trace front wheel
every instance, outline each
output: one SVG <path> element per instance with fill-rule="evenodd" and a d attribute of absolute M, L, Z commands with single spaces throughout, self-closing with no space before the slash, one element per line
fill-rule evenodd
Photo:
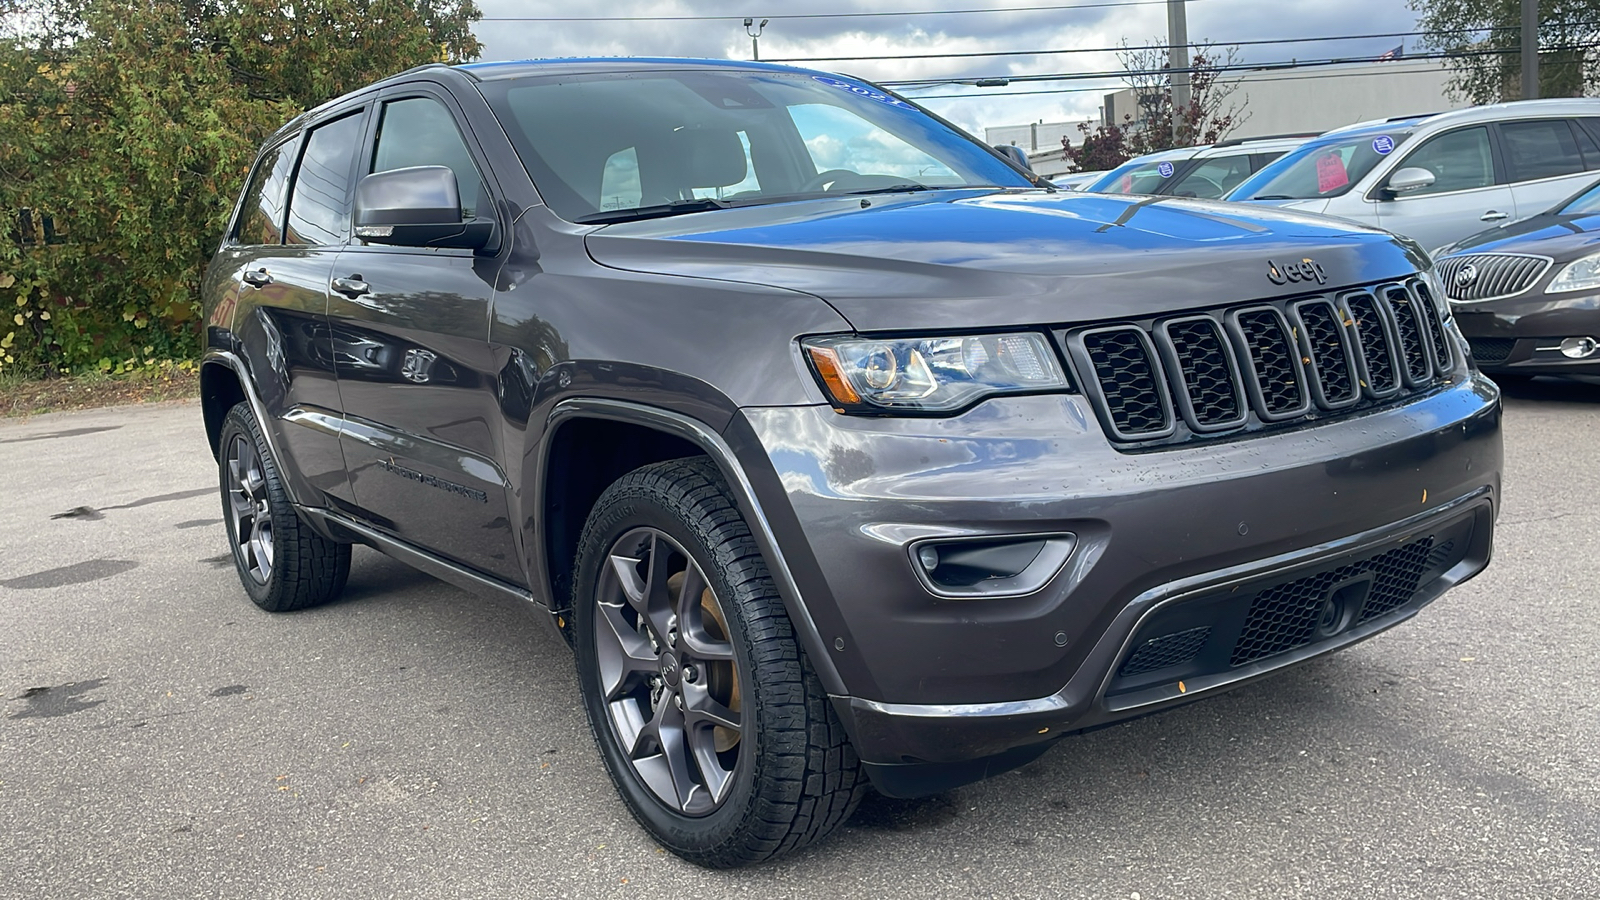
<path fill-rule="evenodd" d="M 823 837 L 847 819 L 865 791 L 864 774 L 823 689 L 805 658 L 759 551 L 711 461 L 700 458 L 648 465 L 617 480 L 599 498 L 580 538 L 573 608 L 579 673 L 591 728 L 609 772 L 634 816 L 662 845 L 692 862 L 721 869 L 770 859 Z"/>

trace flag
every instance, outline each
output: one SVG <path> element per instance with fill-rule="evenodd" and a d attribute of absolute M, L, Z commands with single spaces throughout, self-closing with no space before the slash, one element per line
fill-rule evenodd
<path fill-rule="evenodd" d="M 1403 43 L 1378 56 L 1377 61 L 1386 61 L 1398 59 L 1403 57 Z"/>

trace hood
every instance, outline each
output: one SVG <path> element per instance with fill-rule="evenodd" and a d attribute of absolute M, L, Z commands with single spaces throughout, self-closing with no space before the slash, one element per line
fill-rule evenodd
<path fill-rule="evenodd" d="M 1568 215 L 1545 213 L 1479 232 L 1441 251 L 1440 256 L 1462 253 L 1506 252 L 1525 253 L 1551 257 L 1557 264 L 1600 251 L 1600 214 L 1584 214 Z"/>
<path fill-rule="evenodd" d="M 586 235 L 589 253 L 601 265 L 632 271 L 770 285 L 810 293 L 830 303 L 859 330 L 950 329 L 1069 323 L 1126 318 L 1235 303 L 1403 277 L 1422 267 L 1421 257 L 1385 232 L 1321 217 L 1210 201 L 1037 191 L 1007 192 L 965 190 L 823 199 L 715 211 L 608 226 Z M 1313 259 L 1327 276 L 1327 287 L 1307 282 L 1274 284 L 1269 261 L 1280 265 Z"/>

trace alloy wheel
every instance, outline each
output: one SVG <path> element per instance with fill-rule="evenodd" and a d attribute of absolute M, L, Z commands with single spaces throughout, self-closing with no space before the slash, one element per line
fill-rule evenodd
<path fill-rule="evenodd" d="M 661 530 L 644 526 L 625 533 L 611 547 L 597 587 L 594 637 L 602 697 L 613 736 L 641 782 L 668 808 L 691 817 L 709 814 L 726 800 L 742 758 L 744 730 L 737 670 L 727 620 L 701 567 L 684 548 Z"/>
<path fill-rule="evenodd" d="M 257 583 L 265 585 L 272 574 L 274 550 L 271 509 L 262 462 L 253 442 L 243 435 L 236 435 L 228 448 L 227 463 L 227 493 L 234 548 L 241 565 Z"/>

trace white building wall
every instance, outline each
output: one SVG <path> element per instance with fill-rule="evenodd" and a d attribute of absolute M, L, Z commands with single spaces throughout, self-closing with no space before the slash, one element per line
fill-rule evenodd
<path fill-rule="evenodd" d="M 1250 116 L 1230 137 L 1322 131 L 1367 120 L 1437 112 L 1466 107 L 1468 102 L 1452 100 L 1445 93 L 1450 73 L 1434 60 L 1399 60 L 1314 69 L 1248 73 L 1241 78 L 1233 97 Z"/>

